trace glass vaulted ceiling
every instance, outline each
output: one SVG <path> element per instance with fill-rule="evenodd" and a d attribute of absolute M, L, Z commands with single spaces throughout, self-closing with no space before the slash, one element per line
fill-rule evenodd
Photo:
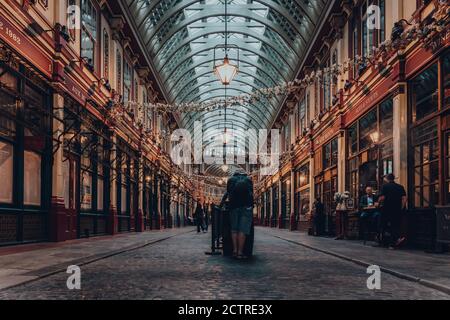
<path fill-rule="evenodd" d="M 210 100 L 248 93 L 263 87 L 271 87 L 285 81 L 293 80 L 312 36 L 329 0 L 275 0 L 271 1 L 235 0 L 228 0 L 228 44 L 239 46 L 240 54 L 239 73 L 226 90 L 213 73 L 214 48 L 225 43 L 225 0 L 124 0 L 128 6 L 134 26 L 153 60 L 154 66 L 160 77 L 167 97 L 171 103 L 202 102 Z M 181 116 L 181 126 L 192 131 L 196 120 L 202 120 L 202 129 L 232 129 L 238 132 L 242 130 L 268 128 L 283 100 L 279 97 L 258 102 L 253 105 L 232 107 L 226 111 L 226 121 L 223 110 L 185 114 Z M 237 144 L 241 148 L 247 149 L 245 140 L 240 139 Z M 230 60 L 236 57 L 236 49 L 229 49 Z M 215 137 L 204 137 L 208 141 L 213 141 Z"/>

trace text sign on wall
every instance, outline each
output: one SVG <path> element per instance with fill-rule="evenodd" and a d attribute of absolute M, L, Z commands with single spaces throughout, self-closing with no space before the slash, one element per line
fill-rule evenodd
<path fill-rule="evenodd" d="M 44 55 L 40 50 L 29 41 L 24 34 L 9 22 L 8 22 L 4 16 L 0 14 L 0 38 L 17 51 L 31 63 L 40 69 L 43 73 L 49 77 L 51 77 L 52 73 L 52 60 Z"/>
<path fill-rule="evenodd" d="M 436 241 L 442 243 L 450 243 L 450 207 L 438 206 L 436 206 Z"/>
<path fill-rule="evenodd" d="M 80 86 L 67 75 L 65 77 L 65 82 L 67 90 L 68 90 L 72 97 L 76 99 L 80 104 L 84 105 L 87 99 L 87 95 L 84 89 Z"/>

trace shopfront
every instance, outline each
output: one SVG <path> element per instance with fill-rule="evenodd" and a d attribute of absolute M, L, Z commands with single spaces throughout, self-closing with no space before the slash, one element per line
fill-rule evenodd
<path fill-rule="evenodd" d="M 393 173 L 393 101 L 390 96 L 382 102 L 371 109 L 348 127 L 347 155 L 347 189 L 357 205 L 361 196 L 364 195 L 366 187 L 372 187 L 375 194 L 379 193 L 383 184 L 383 180 L 386 175 Z"/>
<path fill-rule="evenodd" d="M 162 225 L 165 228 L 170 228 L 172 225 L 170 211 L 170 178 L 167 173 L 166 174 L 163 170 L 161 175 L 160 192 L 161 196 L 160 198 L 160 202 Z"/>
<path fill-rule="evenodd" d="M 66 94 L 64 109 L 64 154 L 62 162 L 64 189 L 64 201 L 67 218 L 66 239 L 74 239 L 78 237 L 88 237 L 98 235 L 103 235 L 107 233 L 107 215 L 109 211 L 109 196 L 110 192 L 109 183 L 110 177 L 109 150 L 110 143 L 107 128 L 87 111 L 86 107 L 75 101 Z"/>
<path fill-rule="evenodd" d="M 435 205 L 450 205 L 450 199 L 450 73 L 450 50 L 442 55 L 408 80 L 410 121 L 410 149 L 411 164 L 409 168 L 409 209 L 408 222 L 409 238 L 418 245 L 429 245 L 433 232 L 434 227 L 433 218 Z"/>
<path fill-rule="evenodd" d="M 281 212 L 279 220 L 279 228 L 288 228 L 290 225 L 290 219 L 291 197 L 291 183 L 290 172 L 289 174 L 283 177 L 281 187 Z"/>
<path fill-rule="evenodd" d="M 137 197 L 138 193 L 137 190 L 138 172 L 137 168 L 139 167 L 137 153 L 121 139 L 118 139 L 117 144 L 117 152 L 116 150 L 117 157 L 116 161 L 117 163 L 116 172 L 117 200 L 118 224 L 118 232 L 127 232 L 134 229 L 134 223 L 137 212 Z"/>
<path fill-rule="evenodd" d="M 144 221 L 145 229 L 150 230 L 153 228 L 153 220 L 152 218 L 156 210 L 155 206 L 156 206 L 154 195 L 155 191 L 155 187 L 154 183 L 155 179 L 155 169 L 151 163 L 148 160 L 144 162 L 144 180 L 143 193 L 144 191 L 143 200 L 143 207 Z"/>
<path fill-rule="evenodd" d="M 334 137 L 316 150 L 314 156 L 314 185 L 316 198 L 320 198 L 324 205 L 325 221 L 325 231 L 331 235 L 335 233 L 335 213 L 336 205 L 334 200 L 334 196 L 337 191 L 338 169 L 337 170 L 338 158 L 338 138 Z"/>
<path fill-rule="evenodd" d="M 15 243 L 42 241 L 48 239 L 48 212 L 50 207 L 51 193 L 51 174 L 52 143 L 51 126 L 52 92 L 45 82 L 33 72 L 29 66 L 26 66 L 12 53 L 0 44 L 0 180 L 2 184 L 0 191 L 0 245 Z"/>
<path fill-rule="evenodd" d="M 259 215 L 259 223 L 262 227 L 263 226 L 265 225 L 266 213 L 266 192 L 263 190 L 261 193 L 261 195 L 259 201 L 259 206 L 260 210 Z"/>
<path fill-rule="evenodd" d="M 306 231 L 309 227 L 308 216 L 310 213 L 310 166 L 309 160 L 299 166 L 295 171 L 294 178 L 295 178 L 294 189 L 295 198 L 294 205 L 295 222 L 297 230 Z"/>
<path fill-rule="evenodd" d="M 279 210 L 279 191 L 278 180 L 272 187 L 272 202 L 271 221 L 271 227 L 276 227 L 278 222 Z"/>

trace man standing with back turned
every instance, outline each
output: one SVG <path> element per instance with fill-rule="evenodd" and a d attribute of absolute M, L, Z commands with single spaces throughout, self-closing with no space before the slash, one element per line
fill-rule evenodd
<path fill-rule="evenodd" d="M 386 182 L 383 186 L 381 191 L 380 202 L 383 203 L 382 212 L 383 228 L 385 228 L 387 223 L 390 223 L 391 242 L 389 247 L 394 248 L 399 247 L 406 239 L 400 236 L 401 223 L 403 215 L 403 211 L 406 207 L 406 201 L 407 201 L 405 189 L 402 185 L 395 183 L 395 176 L 392 174 L 388 174 L 385 179 Z"/>
<path fill-rule="evenodd" d="M 222 200 L 221 205 L 222 207 L 228 197 L 229 201 L 230 216 L 233 247 L 233 257 L 240 259 L 246 259 L 247 257 L 243 255 L 244 246 L 246 240 L 246 236 L 250 235 L 253 216 L 253 185 L 252 181 L 242 169 L 238 169 L 228 181 L 227 186 L 227 190 Z"/>

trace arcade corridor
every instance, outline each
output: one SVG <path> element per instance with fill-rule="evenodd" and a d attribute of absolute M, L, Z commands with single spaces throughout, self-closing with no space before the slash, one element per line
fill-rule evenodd
<path fill-rule="evenodd" d="M 362 299 L 449 299 L 450 231 L 450 0 L 0 0 L 0 299 Z M 203 254 L 210 249 L 211 233 L 200 232 L 209 225 L 220 230 L 226 248 L 236 260 Z M 67 269 L 75 275 L 81 270 L 81 288 L 66 288 Z"/>

